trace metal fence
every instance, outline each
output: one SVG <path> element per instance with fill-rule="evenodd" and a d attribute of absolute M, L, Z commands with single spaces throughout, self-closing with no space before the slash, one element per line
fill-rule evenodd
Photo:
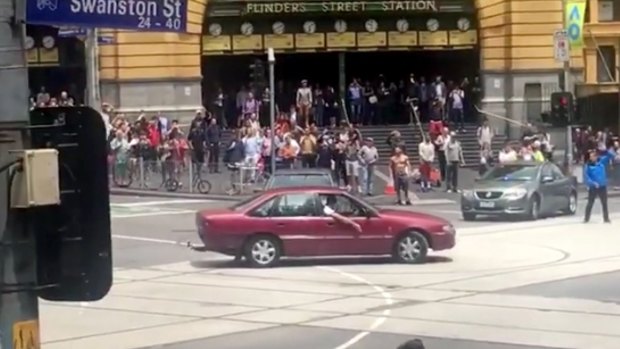
<path fill-rule="evenodd" d="M 262 166 L 248 166 L 242 163 L 231 165 L 218 164 L 218 172 L 212 171 L 208 164 L 192 162 L 189 158 L 181 161 L 163 160 L 153 160 L 141 158 L 131 158 L 121 162 L 111 157 L 109 164 L 109 170 L 110 186 L 117 188 L 175 192 L 184 192 L 204 194 L 226 194 L 231 195 L 252 193 L 256 187 L 262 187 L 269 177 Z"/>

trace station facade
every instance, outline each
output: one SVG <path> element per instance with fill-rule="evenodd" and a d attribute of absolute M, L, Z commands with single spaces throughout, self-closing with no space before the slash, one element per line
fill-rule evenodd
<path fill-rule="evenodd" d="M 479 58 L 476 74 L 480 76 L 484 92 L 483 107 L 492 112 L 522 121 L 526 116 L 540 113 L 525 102 L 529 99 L 543 98 L 547 91 L 560 86 L 563 66 L 554 59 L 553 33 L 562 27 L 562 0 L 467 0 L 405 1 L 288 1 L 188 0 L 188 33 L 151 33 L 124 31 L 109 31 L 115 38 L 115 44 L 100 47 L 100 78 L 102 82 L 102 98 L 129 112 L 144 109 L 189 113 L 203 104 L 203 79 L 209 80 L 210 76 L 202 76 L 212 57 L 264 54 L 266 47 L 273 47 L 279 53 L 302 52 L 310 54 L 318 52 L 441 50 L 478 50 Z M 578 49 L 571 53 L 572 83 L 582 82 L 584 74 L 584 50 Z"/>

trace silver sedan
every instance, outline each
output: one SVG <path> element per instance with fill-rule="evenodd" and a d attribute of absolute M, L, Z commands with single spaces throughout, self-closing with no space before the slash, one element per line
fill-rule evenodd
<path fill-rule="evenodd" d="M 473 189 L 463 191 L 461 195 L 461 209 L 464 220 L 470 221 L 482 216 L 520 217 L 535 220 L 543 216 L 549 216 L 561 213 L 569 215 L 575 215 L 577 208 L 577 180 L 573 177 L 564 175 L 558 166 L 550 162 L 541 163 L 531 162 L 516 162 L 514 163 L 497 165 L 476 181 Z"/>

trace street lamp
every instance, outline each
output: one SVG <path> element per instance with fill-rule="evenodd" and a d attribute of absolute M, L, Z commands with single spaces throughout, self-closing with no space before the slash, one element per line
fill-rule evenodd
<path fill-rule="evenodd" d="M 275 54 L 273 48 L 268 48 L 267 57 L 268 55 L 269 73 L 269 79 L 270 101 L 270 119 L 271 141 L 271 175 L 275 174 L 276 168 L 276 161 L 275 138 L 275 70 Z"/>

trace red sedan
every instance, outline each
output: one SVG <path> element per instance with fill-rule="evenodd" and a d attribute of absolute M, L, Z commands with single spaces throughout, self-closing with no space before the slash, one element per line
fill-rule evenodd
<path fill-rule="evenodd" d="M 205 246 L 199 250 L 217 252 L 241 258 L 245 257 L 252 267 L 269 267 L 278 263 L 282 256 L 293 257 L 363 255 L 392 255 L 396 261 L 406 263 L 419 263 L 424 261 L 430 248 L 435 251 L 450 249 L 455 246 L 455 229 L 448 221 L 431 215 L 402 210 L 379 209 L 352 195 L 336 188 L 316 187 L 274 189 L 238 203 L 227 209 L 206 210 L 198 212 L 196 218 L 198 234 Z M 331 210 L 355 223 L 347 224 L 326 215 L 325 204 L 331 202 Z"/>

